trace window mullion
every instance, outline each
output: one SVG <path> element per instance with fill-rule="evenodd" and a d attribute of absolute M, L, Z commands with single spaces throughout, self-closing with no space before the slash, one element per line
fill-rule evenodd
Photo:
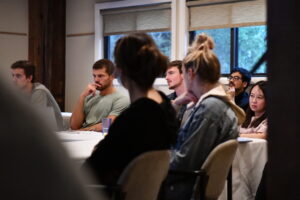
<path fill-rule="evenodd" d="M 105 36 L 104 39 L 104 50 L 105 48 L 104 54 L 104 58 L 109 59 L 110 55 L 111 57 L 110 53 L 110 49 L 109 40 L 110 40 L 109 36 Z"/>
<path fill-rule="evenodd" d="M 231 28 L 231 49 L 230 62 L 231 70 L 233 69 L 231 68 L 238 66 L 238 28 Z"/>

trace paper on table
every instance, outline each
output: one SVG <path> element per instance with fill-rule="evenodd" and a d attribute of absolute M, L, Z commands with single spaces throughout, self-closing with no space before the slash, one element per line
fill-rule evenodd
<path fill-rule="evenodd" d="M 253 140 L 249 138 L 243 137 L 238 137 L 237 140 L 239 143 L 243 143 L 252 142 Z"/>

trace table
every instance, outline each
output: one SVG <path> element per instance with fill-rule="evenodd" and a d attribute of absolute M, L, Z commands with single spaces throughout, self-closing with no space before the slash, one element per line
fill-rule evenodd
<path fill-rule="evenodd" d="M 101 132 L 87 131 L 74 131 L 68 130 L 70 131 L 61 131 L 56 133 L 58 137 L 62 142 L 64 147 L 66 148 L 67 152 L 70 156 L 70 157 L 78 162 L 82 163 L 84 160 L 90 156 L 92 152 L 94 147 L 98 142 L 104 138 L 103 134 Z"/>
<path fill-rule="evenodd" d="M 265 165 L 267 161 L 267 141 L 262 139 L 257 139 L 249 138 L 248 141 L 242 139 L 244 138 L 239 138 L 240 142 L 239 141 L 238 147 L 235 158 L 234 158 L 232 166 L 232 188 L 233 200 L 254 200 L 257 189 L 261 179 L 263 170 Z M 226 200 L 226 192 L 225 188 L 224 191 L 218 200 Z"/>
<path fill-rule="evenodd" d="M 233 200 L 254 200 L 255 198 L 256 191 L 260 182 L 263 170 L 265 165 L 267 161 L 267 141 L 262 139 L 251 139 L 243 140 L 243 138 L 238 138 L 239 142 L 237 151 L 232 166 L 232 186 Z M 71 158 L 77 162 L 79 162 L 79 166 L 81 166 L 82 162 L 91 155 L 94 147 L 98 142 L 104 138 L 101 132 L 85 131 L 62 131 L 57 133 L 58 136 L 67 150 Z M 226 200 L 226 187 L 224 191 L 218 200 Z"/>

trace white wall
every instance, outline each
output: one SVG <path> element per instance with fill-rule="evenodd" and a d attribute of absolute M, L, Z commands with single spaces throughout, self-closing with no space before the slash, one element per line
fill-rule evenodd
<path fill-rule="evenodd" d="M 94 8 L 95 0 L 66 0 L 66 31 L 67 35 L 66 40 L 66 66 L 65 105 L 65 109 L 68 113 L 72 111 L 76 103 L 81 92 L 92 79 L 92 66 L 94 62 Z"/>
<path fill-rule="evenodd" d="M 5 79 L 9 81 L 11 76 L 10 69 L 11 64 L 16 61 L 22 59 L 28 59 L 28 7 L 27 0 L 1 0 L 0 3 L 0 75 Z"/>

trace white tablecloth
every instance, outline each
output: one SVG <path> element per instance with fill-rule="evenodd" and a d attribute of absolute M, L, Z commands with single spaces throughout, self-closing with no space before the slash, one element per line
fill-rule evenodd
<path fill-rule="evenodd" d="M 239 143 L 236 155 L 233 162 L 232 169 L 232 188 L 233 200 L 254 200 L 257 189 L 261 179 L 263 170 L 265 165 L 267 161 L 267 141 L 262 139 L 252 139 L 251 137 L 251 142 L 244 141 Z M 223 200 L 227 199 L 225 190 L 219 199 Z"/>
<path fill-rule="evenodd" d="M 233 162 L 232 169 L 232 183 L 233 200 L 254 200 L 257 188 L 260 182 L 263 170 L 267 160 L 267 144 L 266 140 L 258 139 L 250 139 L 253 141 L 249 142 L 240 140 L 241 141 L 238 146 L 237 152 Z M 81 162 L 90 156 L 92 152 L 94 147 L 98 142 L 104 138 L 102 133 L 98 132 L 86 131 L 64 131 L 60 132 L 56 132 L 58 136 L 67 150 L 71 158 Z M 226 189 L 220 197 L 219 200 L 226 200 Z"/>
<path fill-rule="evenodd" d="M 94 147 L 98 142 L 104 138 L 101 132 L 85 131 L 60 131 L 62 132 L 57 132 L 57 135 L 62 142 L 64 147 L 68 150 L 67 151 L 72 159 L 80 160 L 82 161 L 84 160 L 91 155 L 92 152 Z"/>

